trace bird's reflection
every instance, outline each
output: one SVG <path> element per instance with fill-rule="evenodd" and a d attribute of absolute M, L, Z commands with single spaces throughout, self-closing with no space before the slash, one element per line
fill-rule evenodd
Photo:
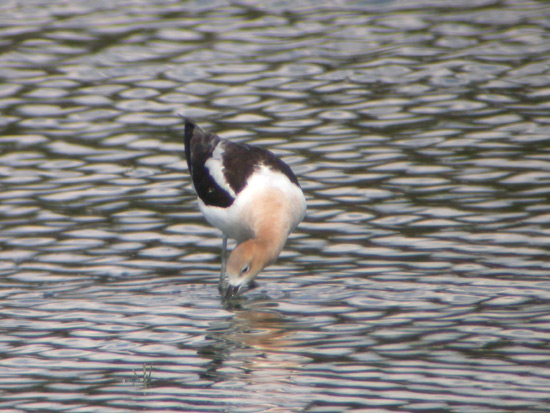
<path fill-rule="evenodd" d="M 201 377 L 215 382 L 239 379 L 248 382 L 252 376 L 261 376 L 265 373 L 264 369 L 272 369 L 280 374 L 286 375 L 284 371 L 290 372 L 297 364 L 296 356 L 285 350 L 301 345 L 298 341 L 290 337 L 297 327 L 297 321 L 282 315 L 274 308 L 273 301 L 262 300 L 250 301 L 243 299 L 239 302 L 226 303 L 235 314 L 230 320 L 212 326 L 206 338 L 211 342 L 199 351 L 199 355 L 210 360 L 205 367 Z M 270 379 L 275 379 L 271 374 Z"/>

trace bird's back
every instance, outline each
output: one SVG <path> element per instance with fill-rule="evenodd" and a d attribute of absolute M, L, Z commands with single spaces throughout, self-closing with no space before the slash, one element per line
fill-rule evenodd
<path fill-rule="evenodd" d="M 268 150 L 245 144 L 236 143 L 222 139 L 214 134 L 205 132 L 190 121 L 186 120 L 184 141 L 186 158 L 194 186 L 198 196 L 205 205 L 226 208 L 230 207 L 238 195 L 247 185 L 253 173 L 264 167 L 282 174 L 287 177 L 290 183 L 300 188 L 298 181 L 289 166 Z"/>

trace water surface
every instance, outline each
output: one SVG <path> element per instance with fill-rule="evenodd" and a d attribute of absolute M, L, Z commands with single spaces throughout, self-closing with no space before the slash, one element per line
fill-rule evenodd
<path fill-rule="evenodd" d="M 390 1 L 332 2 L 177 1 L 57 2 L 24 0 L 3 2 L 0 12 L 0 411 L 13 412 L 225 411 L 230 412 L 544 412 L 550 407 L 550 259 L 550 116 L 550 7 L 542 0 L 472 0 L 457 2 Z M 259 286 L 228 307 L 221 302 L 217 291 L 221 238 L 200 216 L 183 157 L 181 115 L 192 117 L 203 127 L 231 139 L 272 149 L 294 168 L 308 200 L 308 216 L 289 240 L 279 260 L 259 277 Z"/>

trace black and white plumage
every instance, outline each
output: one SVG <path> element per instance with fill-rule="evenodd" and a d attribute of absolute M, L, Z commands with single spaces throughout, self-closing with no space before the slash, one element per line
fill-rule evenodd
<path fill-rule="evenodd" d="M 247 284 L 266 266 L 273 262 L 279 255 L 289 234 L 304 219 L 306 208 L 305 198 L 296 177 L 288 165 L 267 150 L 250 145 L 227 141 L 214 134 L 205 132 L 187 119 L 185 125 L 185 153 L 194 188 L 198 196 L 199 206 L 207 221 L 222 231 L 224 237 L 220 286 L 222 286 L 225 269 L 225 248 L 228 237 L 237 240 L 238 244 L 231 254 L 227 263 L 228 295 L 236 293 L 242 286 Z"/>

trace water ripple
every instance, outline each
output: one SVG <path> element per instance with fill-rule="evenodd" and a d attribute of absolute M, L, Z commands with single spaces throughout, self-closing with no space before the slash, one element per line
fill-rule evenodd
<path fill-rule="evenodd" d="M 540 2 L 473 0 L 438 9 L 418 1 L 341 3 L 331 1 L 265 2 L 136 2 L 113 6 L 105 1 L 61 4 L 27 0 L 2 7 L 0 26 L 0 106 L 2 110 L 0 146 L 0 377 L 1 409 L 8 411 L 132 411 L 141 409 L 180 411 L 544 411 L 549 401 L 548 353 L 550 212 L 546 204 L 550 178 L 548 103 L 549 38 L 546 7 Z M 180 115 L 193 118 L 203 127 L 235 140 L 270 148 L 294 168 L 308 200 L 308 216 L 289 240 L 279 260 L 259 277 L 258 286 L 233 303 L 221 303 L 217 289 L 221 243 L 218 231 L 207 225 L 198 210 L 184 161 Z"/>

